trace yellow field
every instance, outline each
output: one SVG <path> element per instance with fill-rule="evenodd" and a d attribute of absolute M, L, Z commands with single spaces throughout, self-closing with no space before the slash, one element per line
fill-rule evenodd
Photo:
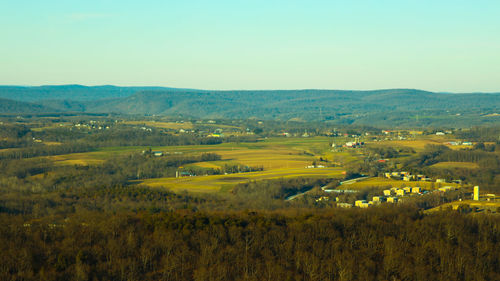
<path fill-rule="evenodd" d="M 422 189 L 429 190 L 437 189 L 437 188 L 445 186 L 450 186 L 459 187 L 459 185 L 452 183 L 440 183 L 420 181 L 406 181 L 396 180 L 378 177 L 370 178 L 366 180 L 359 181 L 349 185 L 342 185 L 341 188 L 348 189 L 363 189 L 369 187 L 395 187 L 399 188 L 404 187 L 421 187 Z"/>
<path fill-rule="evenodd" d="M 48 145 L 60 145 L 63 143 L 57 142 L 53 142 L 47 141 L 49 142 L 43 142 L 43 144 Z"/>
<path fill-rule="evenodd" d="M 302 168 L 312 163 L 316 158 L 315 156 L 304 154 L 304 152 L 309 152 L 314 147 L 328 147 L 327 138 L 307 139 L 307 141 L 280 138 L 254 143 L 225 143 L 217 145 L 170 146 L 160 147 L 151 147 L 153 151 L 162 151 L 180 155 L 188 155 L 199 154 L 209 152 L 218 154 L 222 157 L 222 161 L 196 163 L 197 166 L 214 168 L 223 166 L 226 163 L 236 163 L 251 166 L 261 166 L 265 169 Z M 94 152 L 76 153 L 43 157 L 54 161 L 60 165 L 72 165 L 76 164 L 81 165 L 98 164 L 114 155 L 127 154 L 134 152 L 140 152 L 150 147 L 107 147 Z M 354 158 L 348 154 L 339 157 Z"/>
<path fill-rule="evenodd" d="M 210 192 L 224 190 L 230 190 L 234 185 L 251 180 L 256 180 L 295 177 L 330 177 L 341 178 L 343 168 L 304 168 L 320 157 L 327 158 L 331 161 L 344 163 L 357 160 L 357 156 L 350 152 L 332 153 L 328 144 L 330 138 L 322 137 L 315 138 L 271 138 L 253 143 L 226 143 L 215 145 L 176 146 L 158 147 L 150 147 L 154 151 L 162 151 L 167 152 L 171 155 L 197 155 L 208 152 L 215 153 L 221 156 L 222 160 L 216 161 L 193 163 L 191 165 L 208 168 L 218 168 L 228 164 L 238 164 L 256 167 L 263 167 L 265 171 L 223 175 L 188 177 L 176 179 L 172 178 L 149 179 L 138 183 L 146 184 L 153 187 L 164 186 L 175 191 L 187 190 L 197 192 Z M 56 165 L 93 165 L 100 164 L 114 156 L 123 155 L 148 149 L 148 147 L 107 147 L 94 152 L 66 154 L 67 155 L 48 156 L 44 158 L 54 161 Z"/>
<path fill-rule="evenodd" d="M 140 183 L 154 187 L 163 186 L 175 191 L 187 190 L 197 192 L 210 192 L 230 189 L 239 183 L 255 180 L 295 177 L 333 177 L 340 178 L 342 174 L 342 168 L 316 168 L 311 169 L 305 168 L 315 160 L 316 156 L 308 155 L 303 152 L 311 153 L 313 149 L 322 152 L 328 148 L 328 138 L 295 139 L 283 138 L 273 138 L 257 143 L 226 143 L 218 145 L 200 146 L 165 147 L 165 151 L 178 151 L 186 153 L 212 152 L 221 155 L 222 159 L 219 161 L 194 163 L 195 166 L 210 168 L 217 168 L 227 164 L 241 164 L 249 166 L 262 166 L 265 171 L 247 173 L 177 178 L 148 179 Z"/>
<path fill-rule="evenodd" d="M 86 153 L 76 153 L 61 155 L 49 156 L 43 157 L 52 161 L 53 161 L 55 165 L 94 165 L 101 164 L 105 161 L 105 157 L 102 153 L 96 152 L 90 152 Z"/>
<path fill-rule="evenodd" d="M 447 143 L 455 140 L 449 139 L 445 137 L 441 136 L 423 136 L 425 137 L 418 138 L 414 140 L 396 140 L 376 142 L 369 142 L 370 145 L 393 146 L 391 147 L 409 147 L 413 148 L 416 152 L 423 151 L 426 145 L 444 145 L 449 147 L 453 149 L 458 149 L 462 146 L 452 146 Z"/>
<path fill-rule="evenodd" d="M 222 160 L 229 160 L 249 166 L 262 166 L 266 169 L 295 168 L 303 168 L 306 166 L 311 164 L 313 160 L 313 156 L 303 155 L 298 155 L 297 152 L 289 148 L 276 146 L 268 148 L 262 149 L 234 148 L 230 150 L 221 150 L 214 152 L 222 156 Z"/>
<path fill-rule="evenodd" d="M 165 122 L 145 121 L 125 121 L 124 124 L 144 126 L 154 127 L 158 128 L 171 129 L 179 130 L 180 129 L 192 129 L 194 125 L 190 122 L 179 123 L 175 122 Z"/>
<path fill-rule="evenodd" d="M 312 169 L 300 168 L 298 169 L 279 169 L 266 171 L 256 172 L 221 175 L 200 176 L 176 178 L 163 178 L 149 179 L 142 181 L 134 181 L 134 183 L 147 185 L 151 187 L 165 187 L 176 192 L 186 190 L 193 192 L 210 192 L 219 191 L 222 189 L 229 190 L 237 184 L 255 180 L 261 180 L 296 177 L 327 177 L 338 178 L 342 177 L 342 169 L 338 168 L 320 168 Z"/>
<path fill-rule="evenodd" d="M 477 163 L 469 162 L 441 162 L 431 166 L 431 167 L 436 168 L 444 169 L 449 168 L 460 168 L 475 169 L 479 168 L 479 165 Z"/>

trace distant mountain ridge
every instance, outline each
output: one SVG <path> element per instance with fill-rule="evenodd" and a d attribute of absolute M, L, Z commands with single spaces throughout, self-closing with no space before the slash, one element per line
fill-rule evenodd
<path fill-rule="evenodd" d="M 59 110 L 49 107 L 38 104 L 13 100 L 8 99 L 0 98 L 0 114 L 4 113 L 5 114 L 20 113 L 24 114 L 43 113 L 52 112 L 50 113 L 59 112 Z"/>
<path fill-rule="evenodd" d="M 87 86 L 74 84 L 76 85 L 57 85 L 35 86 L 0 86 L 0 98 L 15 99 L 15 100 L 24 101 L 59 100 L 88 101 L 105 98 L 116 98 L 129 96 L 140 91 L 151 90 L 169 90 L 173 91 L 177 90 L 176 88 L 158 87 L 151 86 L 143 87 L 123 87 L 110 85 L 96 86 Z"/>
<path fill-rule="evenodd" d="M 0 100 L 2 112 L 25 112 L 31 110 L 38 112 L 45 110 L 64 112 L 111 113 L 149 115 L 188 116 L 203 118 L 248 118 L 254 116 L 264 119 L 274 119 L 287 120 L 295 118 L 313 121 L 332 121 L 342 123 L 390 124 L 394 122 L 400 124 L 411 123 L 414 118 L 419 122 L 450 124 L 470 124 L 487 122 L 492 123 L 500 121 L 494 118 L 480 119 L 485 114 L 496 113 L 500 107 L 500 93 L 486 93 L 462 94 L 440 93 L 411 89 L 392 89 L 365 91 L 335 90 L 249 90 L 219 91 L 154 87 L 82 86 L 78 85 L 27 87 L 9 86 L 0 86 L 0 98 L 15 99 L 19 102 L 30 102 L 24 110 L 22 104 Z M 453 116 L 469 116 L 467 121 Z"/>

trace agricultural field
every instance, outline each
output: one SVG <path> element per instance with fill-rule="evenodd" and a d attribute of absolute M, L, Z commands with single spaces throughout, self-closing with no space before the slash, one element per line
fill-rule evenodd
<path fill-rule="evenodd" d="M 360 190 L 373 187 L 384 188 L 397 187 L 395 188 L 408 187 L 420 187 L 425 190 L 433 190 L 446 186 L 460 187 L 460 185 L 453 183 L 440 183 L 421 181 L 407 181 L 397 180 L 379 177 L 375 177 L 359 181 L 354 183 L 340 186 L 339 189 L 345 189 Z"/>
<path fill-rule="evenodd" d="M 140 183 L 154 187 L 163 186 L 175 191 L 185 190 L 199 192 L 224 191 L 230 190 L 236 184 L 253 180 L 258 180 L 297 177 L 331 177 L 340 178 L 342 174 L 342 168 L 304 168 L 320 157 L 311 152 L 325 153 L 329 147 L 327 138 L 290 139 L 286 138 L 272 138 L 256 143 L 243 143 L 237 144 L 231 143 L 209 146 L 195 146 L 188 150 L 184 147 L 166 147 L 167 151 L 176 151 L 186 153 L 213 152 L 223 157 L 220 161 L 195 163 L 190 165 L 208 168 L 219 168 L 226 164 L 240 164 L 252 167 L 261 166 L 265 171 L 222 175 L 201 176 L 195 177 L 148 179 Z"/>
<path fill-rule="evenodd" d="M 50 160 L 54 162 L 54 164 L 59 166 L 70 165 L 81 165 L 85 166 L 102 164 L 107 158 L 106 153 L 98 152 L 88 152 L 84 153 L 76 153 L 60 155 L 48 156 L 42 157 Z"/>
<path fill-rule="evenodd" d="M 332 141 L 339 142 L 352 141 L 349 138 L 317 137 L 304 138 L 298 137 L 283 137 L 263 138 L 256 142 L 224 143 L 213 145 L 151 146 L 132 146 L 104 147 L 92 152 L 77 153 L 38 157 L 51 160 L 57 165 L 98 165 L 113 157 L 135 153 L 140 153 L 145 150 L 160 151 L 164 153 L 164 157 L 175 155 L 193 156 L 205 153 L 214 153 L 220 156 L 221 160 L 197 162 L 184 165 L 185 168 L 204 168 L 222 170 L 226 166 L 246 166 L 257 169 L 264 169 L 260 171 L 221 175 L 201 175 L 178 178 L 154 178 L 135 181 L 131 183 L 157 187 L 165 187 L 174 191 L 210 192 L 229 191 L 237 184 L 255 180 L 261 180 L 296 177 L 330 177 L 339 179 L 343 177 L 342 172 L 349 166 L 353 164 L 362 163 L 364 155 L 364 149 L 342 149 L 332 150 L 330 145 Z M 426 190 L 433 190 L 443 186 L 459 186 L 453 183 L 441 183 L 418 181 L 402 181 L 378 177 L 374 177 L 340 187 L 346 189 L 385 188 L 391 187 L 418 186 Z M 445 137 L 439 136 L 418 136 L 416 140 L 412 140 L 369 142 L 368 145 L 395 147 L 413 147 L 417 152 L 424 149 L 426 144 L 445 144 L 450 140 Z M 457 168 L 474 169 L 478 167 L 476 163 L 462 162 L 442 162 L 431 166 L 436 169 Z M 148 121 L 147 126 L 154 125 L 173 128 L 184 126 L 190 127 L 194 125 L 190 123 L 160 122 Z M 308 168 L 314 162 L 327 168 Z M 399 160 L 410 157 L 413 153 L 400 154 Z M 142 121 L 128 121 L 138 125 L 145 123 Z"/>
<path fill-rule="evenodd" d="M 376 142 L 367 142 L 371 145 L 375 145 L 395 147 L 408 147 L 412 148 L 417 152 L 423 151 L 426 145 L 444 145 L 450 148 L 455 149 L 460 149 L 465 147 L 463 146 L 453 146 L 448 143 L 457 140 L 450 138 L 446 136 L 441 136 L 427 135 L 425 136 L 419 136 L 414 139 L 400 140 L 392 140 Z"/>
<path fill-rule="evenodd" d="M 151 147 L 152 151 L 163 151 L 167 157 L 171 155 L 198 155 L 202 153 L 215 153 L 221 156 L 221 160 L 217 161 L 199 162 L 186 165 L 186 167 L 194 166 L 217 169 L 227 165 L 245 165 L 251 167 L 262 167 L 264 171 L 223 175 L 197 176 L 178 178 L 158 178 L 132 182 L 155 187 L 163 186 L 175 191 L 186 190 L 196 192 L 209 192 L 230 190 L 236 184 L 253 180 L 258 180 L 297 177 L 327 177 L 342 178 L 342 167 L 319 168 L 305 168 L 320 158 L 328 159 L 329 163 L 356 161 L 357 157 L 348 152 L 331 153 L 329 145 L 329 138 L 323 137 L 314 138 L 270 138 L 254 143 L 226 143 L 215 145 L 165 146 Z M 141 146 L 133 146 L 129 147 L 106 147 L 92 152 L 76 153 L 41 157 L 52 161 L 57 165 L 97 165 L 114 156 L 125 155 L 136 152 L 137 153 L 150 148 Z"/>
<path fill-rule="evenodd" d="M 440 162 L 431 166 L 431 167 L 441 169 L 447 169 L 460 168 L 471 169 L 475 169 L 479 168 L 479 165 L 477 163 L 469 162 Z"/>
<path fill-rule="evenodd" d="M 152 187 L 165 187 L 175 192 L 178 192 L 186 190 L 192 192 L 216 192 L 220 191 L 225 192 L 230 191 L 236 184 L 243 183 L 250 181 L 267 180 L 272 179 L 298 177 L 305 177 L 312 178 L 316 177 L 321 178 L 342 178 L 342 168 L 321 168 L 314 169 L 296 168 L 294 169 L 275 169 L 258 172 L 240 173 L 236 174 L 220 175 L 199 176 L 175 178 L 161 178 L 149 179 L 141 181 L 134 181 L 134 183 L 146 185 Z"/>
<path fill-rule="evenodd" d="M 267 139 L 260 142 L 252 143 L 226 143 L 215 145 L 197 145 L 175 146 L 153 146 L 153 147 L 141 146 L 104 147 L 92 152 L 66 154 L 62 155 L 43 157 L 61 163 L 74 164 L 70 161 L 81 161 L 82 165 L 90 164 L 94 161 L 102 161 L 114 155 L 127 154 L 135 152 L 140 152 L 149 148 L 155 151 L 161 151 L 170 154 L 190 154 L 215 153 L 222 156 L 222 162 L 218 162 L 219 166 L 225 163 L 235 162 L 250 166 L 262 166 L 266 169 L 293 168 L 302 168 L 310 164 L 322 155 L 334 156 L 328 153 L 328 138 L 324 137 L 304 139 L 291 139 L 279 138 Z M 214 162 L 206 163 L 201 162 L 197 164 L 202 167 L 212 166 Z M 347 157 L 352 160 L 355 158 L 344 152 L 339 158 Z M 313 151 L 319 153 L 318 157 Z"/>

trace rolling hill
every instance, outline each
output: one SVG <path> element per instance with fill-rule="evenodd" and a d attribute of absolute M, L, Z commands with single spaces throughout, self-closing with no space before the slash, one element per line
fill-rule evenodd
<path fill-rule="evenodd" d="M 247 118 L 255 116 L 259 118 L 286 120 L 297 118 L 304 120 L 325 121 L 348 124 L 354 123 L 376 125 L 428 126 L 432 125 L 447 126 L 463 126 L 496 123 L 500 121 L 498 116 L 484 117 L 496 113 L 500 107 L 500 93 L 487 93 L 461 94 L 439 93 L 409 89 L 396 89 L 365 91 L 323 90 L 278 90 L 256 91 L 215 91 L 153 87 L 127 87 L 105 86 L 91 87 L 76 85 L 64 86 L 18 87 L 0 87 L 0 96 L 16 97 L 19 101 L 28 101 L 38 104 L 39 107 L 15 105 L 1 104 L 9 112 L 28 112 L 32 109 L 38 112 L 45 110 L 66 112 L 111 113 L 148 115 L 189 116 L 201 118 Z"/>
<path fill-rule="evenodd" d="M 0 98 L 0 114 L 15 114 L 17 113 L 22 114 L 45 113 L 49 112 L 53 113 L 54 112 L 58 112 L 59 110 L 38 104 L 13 100 L 8 99 Z"/>
<path fill-rule="evenodd" d="M 0 98 L 15 99 L 21 101 L 28 101 L 30 102 L 46 100 L 60 100 L 83 101 L 89 101 L 107 98 L 116 98 L 129 96 L 140 91 L 153 90 L 165 90 L 174 91 L 179 90 L 174 88 L 156 87 L 121 87 L 109 85 L 97 86 L 69 85 L 56 85 L 52 86 L 0 86 Z"/>

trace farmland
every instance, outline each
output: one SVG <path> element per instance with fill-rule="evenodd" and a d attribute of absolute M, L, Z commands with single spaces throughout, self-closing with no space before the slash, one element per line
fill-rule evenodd
<path fill-rule="evenodd" d="M 338 168 L 308 169 L 304 168 L 294 168 L 290 169 L 273 169 L 261 172 L 254 172 L 223 175 L 215 175 L 177 178 L 161 178 L 149 179 L 142 181 L 134 181 L 138 184 L 143 184 L 152 187 L 165 187 L 175 192 L 186 191 L 201 192 L 230 191 L 233 186 L 239 183 L 243 183 L 251 181 L 268 180 L 272 179 L 298 177 L 303 177 L 312 178 L 316 177 L 321 178 L 338 178 L 342 177 L 342 170 Z"/>
<path fill-rule="evenodd" d="M 461 168 L 470 169 L 475 169 L 479 168 L 479 165 L 477 163 L 469 162 L 440 162 L 431 166 L 431 167 L 435 168 L 444 169 Z"/>
<path fill-rule="evenodd" d="M 170 157 L 174 155 L 190 156 L 205 153 L 214 153 L 220 156 L 220 160 L 214 161 L 204 161 L 187 164 L 179 170 L 192 168 L 221 169 L 226 165 L 241 165 L 251 167 L 261 167 L 261 171 L 232 174 L 212 175 L 200 174 L 181 178 L 169 177 L 151 178 L 131 181 L 132 184 L 139 184 L 156 188 L 163 187 L 173 191 L 210 192 L 229 191 L 237 184 L 246 182 L 282 178 L 305 177 L 342 178 L 346 167 L 361 163 L 366 156 L 363 149 L 342 149 L 332 150 L 330 146 L 331 138 L 318 136 L 309 138 L 291 137 L 285 137 L 263 138 L 256 142 L 224 143 L 211 145 L 153 146 L 134 146 L 104 147 L 90 152 L 76 153 L 39 157 L 53 161 L 57 166 L 72 165 L 100 165 L 108 159 L 122 155 L 137 154 L 149 149 L 162 152 L 164 157 Z M 383 188 L 387 187 L 418 186 L 430 190 L 441 187 L 443 183 L 404 181 L 375 177 L 367 180 L 357 182 L 349 185 L 349 189 L 361 189 L 375 187 Z M 434 136 L 427 137 L 419 136 L 417 140 L 368 142 L 368 146 L 387 147 L 411 147 L 418 151 L 429 144 L 443 144 L 447 143 L 447 138 Z M 473 169 L 478 167 L 476 163 L 461 162 L 441 162 L 430 167 L 437 169 L 456 167 Z M 164 126 L 190 126 L 191 123 L 153 122 L 157 125 Z M 305 168 L 314 162 L 324 165 L 324 168 Z M 400 159 L 406 159 L 411 157 L 412 153 L 401 154 Z M 350 138 L 337 138 L 336 142 L 344 142 Z M 138 124 L 142 121 L 132 121 Z M 454 186 L 457 184 L 444 184 Z"/>
<path fill-rule="evenodd" d="M 184 167 L 198 167 L 218 169 L 228 164 L 236 164 L 250 166 L 262 167 L 265 171 L 224 175 L 199 176 L 178 178 L 157 178 L 138 181 L 133 181 L 134 184 L 141 184 L 154 187 L 165 187 L 174 191 L 180 191 L 184 190 L 198 192 L 210 192 L 222 190 L 230 190 L 230 187 L 238 183 L 256 180 L 297 177 L 341 177 L 342 168 L 304 168 L 320 157 L 331 158 L 332 160 L 345 159 L 352 161 L 356 160 L 355 156 L 345 152 L 334 154 L 329 151 L 328 138 L 319 137 L 315 138 L 275 138 L 265 139 L 256 143 L 226 143 L 215 145 L 169 146 L 151 147 L 152 151 L 163 151 L 167 158 L 171 155 L 197 155 L 203 153 L 215 153 L 221 156 L 221 160 L 217 161 L 191 163 Z M 52 161 L 57 165 L 97 165 L 103 163 L 106 159 L 115 156 L 142 152 L 150 147 L 108 147 L 91 152 L 77 153 L 42 157 Z M 313 151 L 319 153 L 313 155 Z"/>
<path fill-rule="evenodd" d="M 378 177 L 374 177 L 347 185 L 341 187 L 340 188 L 357 190 L 361 189 L 365 189 L 369 187 L 386 188 L 397 187 L 395 188 L 410 187 L 420 187 L 425 190 L 434 190 L 440 187 L 444 186 L 448 186 L 459 187 L 459 185 L 455 183 L 440 183 L 420 181 L 406 181 L 390 179 Z"/>
<path fill-rule="evenodd" d="M 399 140 L 389 140 L 381 142 L 368 142 L 372 145 L 377 146 L 404 147 L 408 147 L 413 149 L 417 152 L 423 151 L 427 145 L 444 145 L 453 149 L 459 149 L 464 147 L 462 146 L 453 146 L 448 143 L 455 140 L 449 137 L 441 136 L 427 135 L 425 136 L 417 136 L 413 139 Z"/>

